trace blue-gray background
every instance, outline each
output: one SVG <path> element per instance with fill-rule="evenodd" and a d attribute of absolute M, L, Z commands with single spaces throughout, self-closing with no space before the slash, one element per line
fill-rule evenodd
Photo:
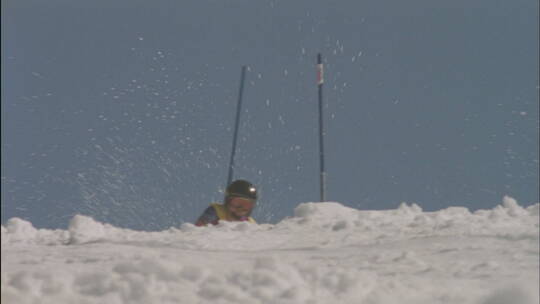
<path fill-rule="evenodd" d="M 252 180 L 262 194 L 255 216 L 260 222 L 274 222 L 291 215 L 298 203 L 319 200 L 317 110 L 315 62 L 317 52 L 322 52 L 325 63 L 325 98 L 327 199 L 360 209 L 395 209 L 401 202 L 416 203 L 428 210 L 464 205 L 472 210 L 494 207 L 508 194 L 524 205 L 538 202 L 538 0 L 378 1 L 116 1 L 60 1 L 2 0 L 2 223 L 15 216 L 30 220 L 36 227 L 66 227 L 71 216 L 79 212 L 121 227 L 155 230 L 194 220 L 210 201 L 220 200 L 227 174 L 241 65 L 248 65 L 235 177 Z"/>

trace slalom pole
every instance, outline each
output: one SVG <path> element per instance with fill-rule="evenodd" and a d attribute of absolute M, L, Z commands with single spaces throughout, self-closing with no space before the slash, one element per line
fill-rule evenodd
<path fill-rule="evenodd" d="M 323 141 L 324 137 L 323 114 L 323 92 L 322 90 L 324 81 L 323 74 L 323 68 L 322 57 L 320 53 L 318 53 L 317 58 L 317 79 L 318 91 L 319 113 L 319 147 L 320 169 L 320 201 L 323 202 L 325 201 L 326 174 L 325 170 L 324 157 L 324 143 Z"/>
<path fill-rule="evenodd" d="M 233 137 L 232 150 L 230 157 L 228 176 L 226 186 L 230 184 L 232 180 L 234 167 L 234 160 L 236 148 L 237 138 L 240 118 L 242 102 L 244 84 L 246 69 L 245 64 L 241 69 L 241 77 L 238 98 L 236 116 L 234 133 Z"/>

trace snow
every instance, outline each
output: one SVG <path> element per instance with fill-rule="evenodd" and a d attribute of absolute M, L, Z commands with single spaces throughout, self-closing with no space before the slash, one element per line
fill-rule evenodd
<path fill-rule="evenodd" d="M 214 227 L 197 227 L 188 223 L 159 232 L 137 231 L 115 227 L 82 215 L 73 216 L 67 230 L 36 229 L 31 223 L 14 217 L 2 226 L 1 303 L 317 303 L 464 303 L 487 304 L 511 303 L 520 304 L 539 303 L 539 203 L 524 209 L 512 197 L 504 197 L 502 204 L 490 210 L 469 211 L 461 206 L 426 213 L 419 205 L 402 204 L 395 210 L 358 210 L 332 202 L 299 204 L 292 216 L 276 224 L 222 223 Z"/>

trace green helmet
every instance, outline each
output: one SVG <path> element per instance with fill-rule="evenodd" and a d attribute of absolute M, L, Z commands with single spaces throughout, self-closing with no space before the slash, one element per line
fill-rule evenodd
<path fill-rule="evenodd" d="M 225 193 L 227 198 L 232 197 L 242 197 L 257 200 L 258 196 L 257 193 L 257 189 L 249 182 L 245 180 L 236 180 L 229 184 L 226 189 L 226 193 Z"/>

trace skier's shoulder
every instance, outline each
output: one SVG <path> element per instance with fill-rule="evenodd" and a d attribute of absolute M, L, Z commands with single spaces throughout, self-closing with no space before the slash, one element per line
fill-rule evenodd
<path fill-rule="evenodd" d="M 218 213 L 215 207 L 213 207 L 217 204 L 210 204 L 203 212 L 199 218 L 196 223 L 196 225 L 201 226 L 208 224 L 217 224 L 217 223 L 219 219 Z"/>
<path fill-rule="evenodd" d="M 217 217 L 218 215 L 218 210 L 223 206 L 217 203 L 212 203 L 204 210 L 203 215 L 209 215 L 207 216 Z"/>

